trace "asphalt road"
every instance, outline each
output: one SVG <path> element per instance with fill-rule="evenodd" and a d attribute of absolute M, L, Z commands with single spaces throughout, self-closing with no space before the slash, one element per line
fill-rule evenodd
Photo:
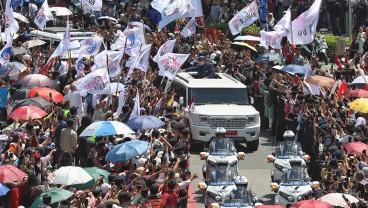
<path fill-rule="evenodd" d="M 267 155 L 271 154 L 275 147 L 274 140 L 268 132 L 261 132 L 260 145 L 258 151 L 254 152 L 250 152 L 243 146 L 237 148 L 237 150 L 245 152 L 245 159 L 239 162 L 238 171 L 239 175 L 244 175 L 249 181 L 248 185 L 261 201 L 262 203 L 267 204 L 273 204 L 275 194 L 271 192 L 270 185 L 270 174 L 271 164 L 267 163 Z M 192 152 L 190 160 L 190 168 L 192 173 L 198 173 L 201 179 L 197 179 L 192 183 L 192 187 L 190 195 L 193 197 L 191 201 L 192 206 L 188 205 L 189 208 L 194 206 L 200 208 L 204 208 L 204 193 L 198 189 L 198 183 L 203 181 L 202 174 L 202 166 L 204 161 L 200 160 L 199 153 L 197 152 Z"/>

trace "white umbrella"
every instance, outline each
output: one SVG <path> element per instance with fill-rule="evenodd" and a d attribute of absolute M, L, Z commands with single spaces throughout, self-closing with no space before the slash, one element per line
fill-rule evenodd
<path fill-rule="evenodd" d="M 353 80 L 352 84 L 365 84 L 365 82 L 362 76 L 361 76 L 357 77 L 357 78 Z M 368 76 L 365 76 L 367 80 L 368 80 Z"/>
<path fill-rule="evenodd" d="M 72 15 L 72 12 L 68 9 L 64 7 L 51 7 L 50 10 L 51 12 L 55 12 L 56 14 L 56 16 L 67 16 Z"/>
<path fill-rule="evenodd" d="M 13 48 L 13 54 L 14 56 L 22 54 L 26 54 L 27 52 L 27 50 L 25 48 L 21 47 L 15 47 L 17 48 Z"/>
<path fill-rule="evenodd" d="M 14 12 L 14 18 L 19 20 L 25 23 L 29 23 L 28 19 L 24 16 L 21 14 Z"/>
<path fill-rule="evenodd" d="M 19 82 L 22 86 L 27 87 L 35 86 L 40 87 L 47 87 L 51 86 L 52 82 L 47 76 L 40 74 L 29 74 L 22 78 Z"/>
<path fill-rule="evenodd" d="M 26 48 L 30 48 L 43 45 L 47 42 L 45 42 L 43 41 L 38 39 L 34 39 L 34 40 L 27 41 L 22 44 L 23 47 Z"/>
<path fill-rule="evenodd" d="M 115 22 L 118 22 L 118 20 L 112 17 L 106 16 L 101 16 L 103 17 L 99 17 L 98 20 L 108 19 Z"/>
<path fill-rule="evenodd" d="M 253 41 L 260 42 L 260 37 L 253 36 L 249 35 L 244 35 L 246 36 L 239 36 L 234 39 L 234 41 Z"/>
<path fill-rule="evenodd" d="M 79 184 L 83 184 L 88 182 L 93 179 L 92 176 L 87 173 L 83 168 L 75 166 L 66 166 L 58 169 L 51 174 L 48 178 L 49 182 L 53 184 L 70 185 Z"/>
<path fill-rule="evenodd" d="M 125 89 L 123 84 L 119 83 L 110 83 L 110 86 L 109 88 L 109 86 L 106 87 L 101 94 L 115 94 L 117 92 L 125 91 L 123 90 Z M 111 91 L 110 93 L 110 88 L 111 87 Z"/>
<path fill-rule="evenodd" d="M 19 74 L 20 73 L 26 70 L 28 68 L 25 65 L 19 62 L 9 62 L 7 65 L 9 69 L 11 69 L 10 73 L 9 74 L 10 77 L 13 78 L 17 77 Z"/>
<path fill-rule="evenodd" d="M 135 133 L 130 127 L 123 123 L 118 121 L 98 121 L 91 124 L 81 133 L 80 137 L 100 136 L 115 135 L 120 135 L 133 134 Z"/>

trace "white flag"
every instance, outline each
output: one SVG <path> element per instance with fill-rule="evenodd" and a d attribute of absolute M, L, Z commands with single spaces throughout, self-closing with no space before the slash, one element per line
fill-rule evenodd
<path fill-rule="evenodd" d="M 262 30 L 260 33 L 261 37 L 260 43 L 262 47 L 263 46 L 268 49 L 270 45 L 273 49 L 280 49 L 282 48 L 281 43 L 281 41 L 283 37 L 284 31 L 281 30 L 277 31 L 267 31 Z"/>
<path fill-rule="evenodd" d="M 145 42 L 143 27 L 136 27 L 138 28 L 134 28 L 128 29 L 130 28 L 125 29 L 124 31 L 119 33 L 119 36 L 115 42 L 111 46 L 111 50 L 122 50 L 125 48 L 132 48 L 140 46 L 142 43 L 144 46 Z"/>
<path fill-rule="evenodd" d="M 182 36 L 186 38 L 194 34 L 195 34 L 196 30 L 196 23 L 195 18 L 192 18 L 183 29 L 181 32 L 182 35 L 184 35 Z"/>
<path fill-rule="evenodd" d="M 67 74 L 68 72 L 68 65 L 67 61 L 61 61 L 60 64 L 59 69 L 60 75 Z"/>
<path fill-rule="evenodd" d="M 29 7 L 28 5 L 29 9 L 29 16 L 34 17 L 36 16 L 36 12 L 38 11 L 38 7 L 34 4 L 33 3 L 29 3 Z"/>
<path fill-rule="evenodd" d="M 141 47 L 134 47 L 136 48 L 131 48 L 131 49 L 126 51 L 126 55 L 127 54 L 130 56 L 125 65 L 125 67 L 132 67 L 135 63 Z"/>
<path fill-rule="evenodd" d="M 229 22 L 229 27 L 233 36 L 241 32 L 243 28 L 247 27 L 256 21 L 259 17 L 258 8 L 255 1 L 253 1 L 253 2 L 243 9 L 236 14 Z"/>
<path fill-rule="evenodd" d="M 83 4 L 85 4 L 93 11 L 101 11 L 102 5 L 102 0 L 81 0 L 79 1 Z"/>
<path fill-rule="evenodd" d="M 316 34 L 316 28 L 318 21 L 320 9 L 322 1 L 323 0 L 315 0 L 315 1 L 309 9 L 300 15 L 293 21 L 292 22 L 292 30 L 288 35 L 287 37 L 291 44 L 308 44 L 312 42 L 314 38 L 314 34 Z"/>
<path fill-rule="evenodd" d="M 141 48 L 137 54 L 134 54 L 135 58 L 134 62 L 131 66 L 131 68 L 134 68 L 139 69 L 142 71 L 146 72 L 149 64 L 149 60 L 151 48 L 152 44 L 148 44 L 141 47 Z"/>
<path fill-rule="evenodd" d="M 309 94 L 316 95 L 320 94 L 320 89 L 317 85 L 311 84 L 310 84 L 305 81 L 308 76 L 310 76 L 310 75 L 313 71 L 312 72 L 311 66 L 308 60 L 307 59 L 307 63 L 305 65 L 306 71 L 303 81 L 305 84 L 306 85 L 306 89 Z"/>
<path fill-rule="evenodd" d="M 3 48 L 0 53 L 0 64 L 3 65 L 9 63 L 10 58 L 11 54 L 13 39 L 11 38 L 9 39 L 8 39 L 6 44 Z"/>
<path fill-rule="evenodd" d="M 68 52 L 70 47 L 70 25 L 68 20 L 67 23 L 66 30 L 62 39 L 58 46 L 50 57 L 48 61 L 49 62 L 52 58 L 63 55 L 63 54 Z"/>
<path fill-rule="evenodd" d="M 7 0 L 6 2 L 5 15 L 5 20 L 6 24 L 5 33 L 6 40 L 8 40 L 14 36 L 17 32 L 19 30 L 19 26 L 17 21 L 14 18 L 14 12 L 12 7 L 11 6 L 11 0 Z"/>
<path fill-rule="evenodd" d="M 53 20 L 53 16 L 51 12 L 49 7 L 48 2 L 49 1 L 45 0 L 38 12 L 37 15 L 34 20 L 34 23 L 42 30 L 44 29 L 47 21 L 52 20 Z"/>
<path fill-rule="evenodd" d="M 180 68 L 185 62 L 189 56 L 191 54 L 182 54 L 168 53 L 160 57 L 160 61 L 159 61 L 158 65 L 160 69 L 159 74 L 159 76 L 164 76 L 171 80 L 173 80 L 176 75 L 177 72 Z"/>
<path fill-rule="evenodd" d="M 121 73 L 121 68 L 120 63 L 124 53 L 123 51 L 109 51 L 105 50 L 95 56 L 94 60 L 95 66 L 94 64 L 94 68 L 100 68 L 109 66 L 108 67 L 109 71 L 109 75 L 110 77 L 114 77 Z"/>
<path fill-rule="evenodd" d="M 135 102 L 132 112 L 131 112 L 129 120 L 136 117 L 140 116 L 140 100 L 139 93 L 137 90 L 136 99 L 135 97 Z"/>
<path fill-rule="evenodd" d="M 78 76 L 82 73 L 85 67 L 84 62 L 83 56 L 80 54 L 78 57 L 77 61 L 76 62 L 75 66 L 77 73 Z"/>
<path fill-rule="evenodd" d="M 152 1 L 151 6 L 159 12 L 160 12 L 161 16 L 161 20 L 159 23 L 158 27 L 159 31 L 168 24 L 176 19 L 189 17 L 189 15 L 194 15 L 194 8 L 192 4 L 191 0 L 156 0 Z"/>
<path fill-rule="evenodd" d="M 157 63 L 159 62 L 160 57 L 167 53 L 171 53 L 173 51 L 176 41 L 176 39 L 172 40 L 169 40 L 164 43 L 159 49 L 156 55 L 153 60 Z"/>
<path fill-rule="evenodd" d="M 77 80 L 76 85 L 78 91 L 80 95 L 86 94 L 86 92 L 90 93 L 91 94 L 97 94 L 102 93 L 102 92 L 109 84 L 109 80 L 108 73 L 106 68 L 102 68 L 97 70 L 96 70 L 88 74 L 84 77 Z"/>
<path fill-rule="evenodd" d="M 94 55 L 98 54 L 99 51 L 103 41 L 103 38 L 101 37 L 91 37 L 86 39 L 82 41 L 81 42 L 81 46 L 78 52 L 79 54 Z"/>
<path fill-rule="evenodd" d="M 285 14 L 280 20 L 274 27 L 275 30 L 283 30 L 284 32 L 284 36 L 287 36 L 290 30 L 291 18 L 291 14 L 290 7 L 286 12 Z"/>

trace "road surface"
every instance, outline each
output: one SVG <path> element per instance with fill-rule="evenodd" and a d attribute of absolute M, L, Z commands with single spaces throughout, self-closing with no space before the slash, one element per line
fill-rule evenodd
<path fill-rule="evenodd" d="M 267 204 L 273 204 L 275 194 L 271 192 L 270 185 L 270 172 L 271 164 L 267 163 L 267 155 L 271 154 L 275 147 L 274 140 L 268 132 L 261 132 L 260 143 L 259 149 L 255 152 L 251 152 L 247 151 L 245 147 L 237 147 L 238 151 L 242 151 L 245 152 L 245 159 L 239 162 L 238 171 L 239 175 L 245 175 L 249 182 L 248 185 L 261 201 L 262 203 Z M 190 168 L 192 173 L 198 173 L 201 179 L 196 179 L 191 185 L 191 189 L 189 190 L 190 200 L 189 198 L 188 208 L 204 208 L 204 198 L 203 191 L 198 190 L 198 183 L 203 181 L 202 174 L 202 166 L 204 161 L 200 160 L 199 153 L 197 152 L 192 152 L 190 160 Z"/>

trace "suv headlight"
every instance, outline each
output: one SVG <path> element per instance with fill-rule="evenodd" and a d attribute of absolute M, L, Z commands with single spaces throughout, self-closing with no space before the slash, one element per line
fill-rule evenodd
<path fill-rule="evenodd" d="M 222 201 L 222 197 L 219 195 L 211 192 L 207 192 L 208 196 L 214 199 L 216 200 L 214 201 L 221 202 Z"/>
<path fill-rule="evenodd" d="M 251 124 L 256 123 L 256 117 L 255 116 L 251 116 L 247 118 L 248 123 Z"/>
<path fill-rule="evenodd" d="M 284 168 L 282 165 L 275 163 L 274 164 L 275 168 L 279 170 L 279 171 L 283 171 L 283 167 Z"/>
<path fill-rule="evenodd" d="M 289 202 L 293 202 L 294 201 L 294 197 L 291 195 L 285 193 L 281 191 L 280 190 L 279 195 L 285 199 Z"/>
<path fill-rule="evenodd" d="M 199 123 L 203 123 L 201 124 L 206 123 L 207 125 L 208 121 L 208 117 L 206 116 L 200 116 L 199 119 Z"/>

